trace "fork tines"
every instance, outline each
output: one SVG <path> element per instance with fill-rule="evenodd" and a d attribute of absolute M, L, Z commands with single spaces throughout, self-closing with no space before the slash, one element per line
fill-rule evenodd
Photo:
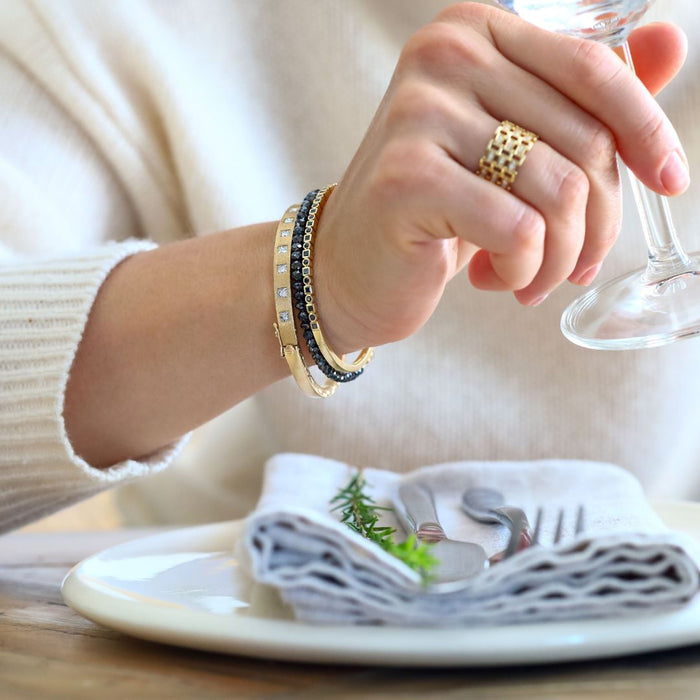
<path fill-rule="evenodd" d="M 553 545 L 559 543 L 563 538 L 564 532 L 565 510 L 561 507 L 557 512 L 557 518 L 552 541 Z M 531 545 L 536 545 L 541 544 L 541 538 L 542 534 L 541 530 L 543 518 L 543 508 L 539 507 L 537 510 L 532 536 Z M 578 535 L 584 530 L 585 524 L 585 517 L 583 505 L 579 505 L 576 511 L 576 515 L 574 527 L 574 535 Z"/>

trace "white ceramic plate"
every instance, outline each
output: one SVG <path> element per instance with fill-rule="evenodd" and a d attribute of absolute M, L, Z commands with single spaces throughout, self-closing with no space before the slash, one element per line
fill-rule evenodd
<path fill-rule="evenodd" d="M 66 604 L 87 618 L 135 637 L 197 649 L 297 662 L 446 667 L 465 667 L 549 663 L 627 655 L 700 643 L 700 599 L 678 612 L 611 621 L 580 621 L 489 628 L 431 629 L 412 630 L 407 628 L 314 626 L 295 622 L 271 589 L 249 582 L 230 553 L 242 527 L 239 521 L 174 530 L 117 545 L 78 564 L 66 577 L 62 590 Z M 656 509 L 670 527 L 686 532 L 700 540 L 700 505 L 687 503 L 663 503 Z"/>

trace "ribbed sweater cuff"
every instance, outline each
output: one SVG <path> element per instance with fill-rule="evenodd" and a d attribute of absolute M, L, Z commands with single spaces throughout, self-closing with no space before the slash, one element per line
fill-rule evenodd
<path fill-rule="evenodd" d="M 63 415 L 64 395 L 68 377 L 90 310 L 100 287 L 111 270 L 127 256 L 155 247 L 151 242 L 128 241 L 106 246 L 85 257 L 18 264 L 0 268 L 0 531 L 12 529 L 62 508 L 117 483 L 162 469 L 182 447 L 185 439 L 140 461 L 127 461 L 107 469 L 95 469 L 75 454 L 66 433 Z"/>

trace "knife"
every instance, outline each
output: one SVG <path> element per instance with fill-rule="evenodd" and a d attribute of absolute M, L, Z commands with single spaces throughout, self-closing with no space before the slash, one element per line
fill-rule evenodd
<path fill-rule="evenodd" d="M 419 540 L 432 544 L 431 553 L 438 561 L 434 574 L 437 581 L 442 582 L 455 581 L 472 577 L 479 573 L 490 565 L 484 548 L 475 543 L 452 540 L 448 538 L 439 521 L 432 491 L 423 483 L 410 483 L 399 486 L 399 497 L 403 505 L 403 509 L 397 509 L 406 529 L 414 533 Z"/>

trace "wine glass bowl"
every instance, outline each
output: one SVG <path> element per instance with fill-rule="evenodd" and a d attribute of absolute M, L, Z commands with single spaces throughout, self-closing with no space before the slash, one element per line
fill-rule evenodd
<path fill-rule="evenodd" d="M 653 0 L 497 0 L 501 6 L 535 25 L 553 32 L 576 36 L 602 42 L 614 46 L 622 44 L 646 11 L 653 4 Z"/>
<path fill-rule="evenodd" d="M 700 334 L 700 254 L 688 255 L 682 249 L 674 227 L 667 199 L 643 186 L 628 169 L 631 186 L 648 249 L 647 266 L 597 286 L 574 301 L 564 312 L 561 319 L 561 330 L 566 338 L 581 346 L 594 349 L 619 350 L 658 346 Z M 633 72 L 634 67 L 627 41 L 628 35 L 649 7 L 654 0 L 498 0 L 502 7 L 545 29 L 601 42 L 613 47 L 620 46 L 625 61 Z"/>

